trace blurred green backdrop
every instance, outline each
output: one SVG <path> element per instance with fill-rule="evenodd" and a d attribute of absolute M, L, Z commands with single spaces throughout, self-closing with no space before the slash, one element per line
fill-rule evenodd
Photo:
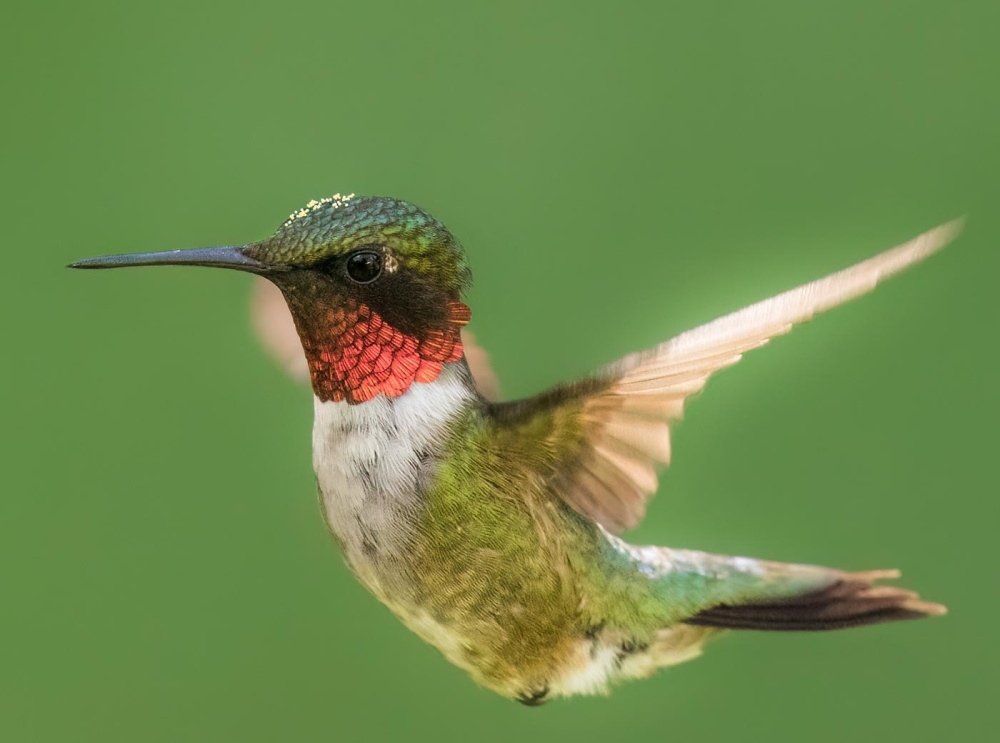
<path fill-rule="evenodd" d="M 695 3 L 284 3 L 272 10 L 244 2 L 68 3 L 9 5 L 0 34 L 2 88 L 3 327 L 0 666 L 0 740 L 9 741 L 544 740 L 980 740 L 997 721 L 997 416 L 1000 123 L 1000 5 L 986 2 Z M 676 435 L 674 467 L 635 540 L 863 569 L 900 566 L 909 585 L 952 608 L 944 619 L 818 636 L 734 636 L 716 642 L 702 659 L 600 697 L 525 709 L 483 691 L 405 629 L 352 580 L 320 522 L 310 466 L 311 398 L 265 359 L 248 327 L 248 277 L 191 269 L 79 274 L 62 265 L 89 254 L 244 242 L 267 236 L 294 207 L 337 190 L 413 199 L 446 222 L 467 245 L 476 273 L 474 329 L 492 354 L 507 396 L 525 395 L 745 304 L 872 254 L 965 211 L 971 220 L 960 244 L 867 297 L 798 331 L 714 379 Z"/>

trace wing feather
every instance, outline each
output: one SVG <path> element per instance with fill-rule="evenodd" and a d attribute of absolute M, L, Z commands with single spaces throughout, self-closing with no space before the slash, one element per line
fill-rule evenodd
<path fill-rule="evenodd" d="M 951 242 L 961 232 L 962 220 L 954 220 L 929 231 L 901 245 L 844 270 L 747 307 L 682 334 L 654 348 L 625 357 L 575 386 L 558 388 L 531 400 L 509 403 L 506 417 L 510 426 L 562 406 L 576 411 L 576 416 L 550 415 L 552 422 L 574 421 L 579 445 L 550 468 L 558 473 L 556 490 L 570 506 L 616 534 L 641 522 L 648 500 L 657 489 L 656 466 L 670 463 L 670 422 L 681 418 L 685 399 L 701 391 L 712 374 L 739 361 L 746 352 L 762 346 L 819 313 L 871 291 L 882 280 L 925 258 Z M 494 406 L 499 418 L 505 418 L 504 405 Z"/>

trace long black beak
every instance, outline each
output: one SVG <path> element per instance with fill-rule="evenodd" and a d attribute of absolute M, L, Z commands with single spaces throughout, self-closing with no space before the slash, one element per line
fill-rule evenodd
<path fill-rule="evenodd" d="M 259 274 L 285 270 L 284 266 L 267 265 L 249 256 L 246 251 L 249 246 L 222 246 L 218 247 L 116 255 L 88 258 L 72 263 L 67 267 L 82 269 L 98 269 L 140 266 L 167 265 L 185 265 L 227 268 Z"/>

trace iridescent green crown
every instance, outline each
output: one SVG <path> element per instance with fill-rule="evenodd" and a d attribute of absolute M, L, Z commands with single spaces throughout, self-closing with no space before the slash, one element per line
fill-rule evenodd
<path fill-rule="evenodd" d="M 364 246 L 383 245 L 402 264 L 412 270 L 435 279 L 447 288 L 462 291 L 471 284 L 471 275 L 462 246 L 443 224 L 415 205 L 405 201 L 386 197 L 360 197 L 336 194 L 331 197 L 311 201 L 304 207 L 292 213 L 272 237 L 254 246 L 254 257 L 266 263 L 308 266 Z"/>

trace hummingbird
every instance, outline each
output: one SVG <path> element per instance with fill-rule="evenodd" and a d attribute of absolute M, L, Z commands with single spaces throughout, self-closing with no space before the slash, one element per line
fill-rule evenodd
<path fill-rule="evenodd" d="M 88 269 L 160 265 L 190 265 L 233 269 L 259 275 L 279 288 L 294 321 L 314 394 L 313 463 L 322 513 L 353 575 L 409 628 L 489 690 L 532 707 L 559 696 L 606 693 L 611 685 L 698 657 L 707 640 L 727 630 L 796 631 L 832 630 L 945 614 L 945 606 L 921 600 L 915 592 L 878 582 L 899 577 L 896 570 L 855 571 L 628 543 L 620 535 L 639 524 L 671 455 L 670 434 L 689 397 L 701 391 L 710 376 L 812 316 L 872 290 L 879 281 L 933 254 L 958 236 L 962 221 L 949 222 L 850 268 L 739 310 L 531 398 L 497 403 L 482 394 L 469 367 L 462 331 L 472 315 L 463 298 L 472 278 L 464 247 L 442 222 L 404 199 L 339 195 L 310 202 L 290 215 L 270 238 L 245 245 L 118 255 L 81 260 L 70 267 Z"/>

